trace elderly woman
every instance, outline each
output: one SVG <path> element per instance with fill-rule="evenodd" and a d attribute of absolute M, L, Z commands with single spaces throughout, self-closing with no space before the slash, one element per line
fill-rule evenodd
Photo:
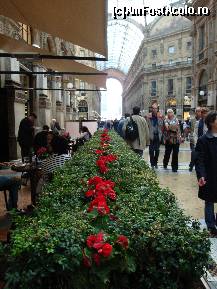
<path fill-rule="evenodd" d="M 172 160 L 171 164 L 172 170 L 173 172 L 177 172 L 178 168 L 178 157 L 179 149 L 181 138 L 179 121 L 178 120 L 174 114 L 174 112 L 171 108 L 167 110 L 167 115 L 164 122 L 165 130 L 164 128 L 165 148 L 165 153 L 163 161 L 164 169 L 167 169 L 171 153 L 172 153 Z"/>
<path fill-rule="evenodd" d="M 217 203 L 217 150 L 217 112 L 212 110 L 205 119 L 205 123 L 209 131 L 199 138 L 196 147 L 196 167 L 195 165 L 198 180 L 199 188 L 199 198 L 205 201 L 205 220 L 207 227 L 211 234 L 217 236 L 216 221 L 214 210 L 214 203 Z"/>

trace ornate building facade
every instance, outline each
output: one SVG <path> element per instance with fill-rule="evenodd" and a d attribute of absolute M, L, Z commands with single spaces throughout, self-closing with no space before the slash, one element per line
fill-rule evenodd
<path fill-rule="evenodd" d="M 196 17 L 189 18 L 192 22 L 193 50 L 193 84 L 192 91 L 193 101 L 194 107 L 198 105 L 206 106 L 216 109 L 217 101 L 217 35 L 217 4 L 216 0 L 195 0 L 189 1 L 189 5 L 190 5 L 196 8 L 200 6 L 204 6 L 209 8 L 211 13 L 210 16 Z"/>
<path fill-rule="evenodd" d="M 183 17 L 175 17 L 169 16 L 167 17 L 159 17 L 147 26 L 144 39 L 130 68 L 123 87 L 123 112 L 131 112 L 134 105 L 136 105 L 140 107 L 144 114 L 147 114 L 153 102 L 158 102 L 161 112 L 164 114 L 167 108 L 172 107 L 180 118 L 185 117 L 189 112 L 191 105 L 192 62 L 192 48 L 191 27 L 191 22 Z"/>
<path fill-rule="evenodd" d="M 63 129 L 66 121 L 84 119 L 96 119 L 100 111 L 101 94 L 97 91 L 64 91 L 63 89 L 71 88 L 88 89 L 96 89 L 95 85 L 89 84 L 74 77 L 58 76 L 52 76 L 45 74 L 39 74 L 35 75 L 29 74 L 1 74 L 0 83 L 0 106 L 1 122 L 0 127 L 4 140 L 0 142 L 4 148 L 2 151 L 7 154 L 7 159 L 15 159 L 20 155 L 19 148 L 17 144 L 17 134 L 20 121 L 31 111 L 36 113 L 38 117 L 36 125 L 39 129 L 45 124 L 50 125 L 52 119 L 55 118 Z M 21 39 L 34 46 L 39 47 L 55 54 L 68 56 L 72 55 L 81 56 L 95 56 L 94 53 L 80 47 L 64 41 L 56 37 L 52 37 L 46 33 L 42 33 L 25 25 L 20 24 L 0 15 L 0 33 L 18 40 Z M 0 68 L 4 71 L 26 71 L 42 72 L 46 70 L 40 65 L 30 62 L 24 61 L 9 57 L 5 58 L 0 58 Z M 82 63 L 96 68 L 96 63 L 92 61 L 82 61 Z M 25 90 L 24 87 L 29 88 L 41 88 L 39 89 Z"/>

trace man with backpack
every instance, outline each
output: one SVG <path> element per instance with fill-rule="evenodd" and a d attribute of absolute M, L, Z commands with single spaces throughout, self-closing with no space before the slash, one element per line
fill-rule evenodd
<path fill-rule="evenodd" d="M 145 118 L 141 117 L 140 114 L 140 108 L 136 106 L 136 107 L 133 108 L 133 112 L 132 116 L 128 117 L 125 122 L 123 126 L 123 131 L 124 137 L 126 141 L 131 147 L 134 151 L 134 152 L 138 154 L 142 157 L 143 155 L 143 150 L 148 146 L 150 142 L 149 135 L 149 128 Z"/>

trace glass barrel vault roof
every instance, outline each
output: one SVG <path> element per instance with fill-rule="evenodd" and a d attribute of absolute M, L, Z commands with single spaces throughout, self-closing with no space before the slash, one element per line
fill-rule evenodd
<path fill-rule="evenodd" d="M 108 19 L 107 37 L 108 37 L 108 62 L 99 62 L 97 67 L 101 70 L 112 68 L 119 70 L 125 74 L 127 74 L 131 64 L 135 56 L 144 37 L 143 32 L 143 27 L 144 21 L 143 17 L 130 17 L 125 20 L 121 19 L 114 20 L 113 15 L 114 7 L 121 8 L 125 7 L 129 8 L 131 7 L 135 8 L 139 8 L 143 7 L 143 0 L 108 0 L 109 4 L 108 11 L 109 12 Z"/>

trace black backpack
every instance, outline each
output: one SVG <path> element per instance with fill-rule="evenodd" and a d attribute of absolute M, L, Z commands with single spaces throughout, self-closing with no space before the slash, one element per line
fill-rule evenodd
<path fill-rule="evenodd" d="M 130 118 L 130 121 L 127 123 L 125 135 L 125 139 L 131 141 L 135 141 L 138 137 L 139 139 L 139 135 L 137 123 L 133 120 L 132 115 Z"/>

